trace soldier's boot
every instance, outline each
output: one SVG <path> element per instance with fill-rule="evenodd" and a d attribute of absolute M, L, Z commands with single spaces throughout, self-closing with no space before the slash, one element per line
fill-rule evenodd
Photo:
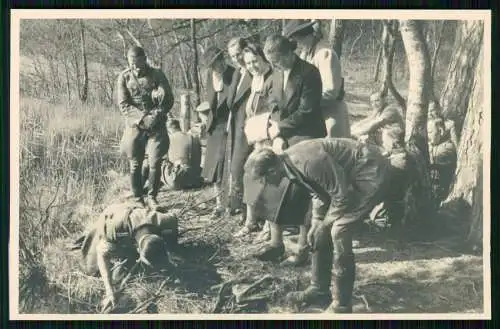
<path fill-rule="evenodd" d="M 345 254 L 335 253 L 334 256 L 334 278 L 333 282 L 334 294 L 334 299 L 331 305 L 328 307 L 327 312 L 332 313 L 352 313 L 352 299 L 355 277 L 355 267 L 354 254 L 352 253 Z"/>
<path fill-rule="evenodd" d="M 142 166 L 141 162 L 136 160 L 130 160 L 130 182 L 133 196 L 133 200 L 134 204 L 140 207 L 144 207 L 145 206 L 143 197 L 144 193 L 143 187 Z"/>
<path fill-rule="evenodd" d="M 148 193 L 148 192 L 150 189 L 151 188 L 149 178 L 148 180 L 149 174 L 149 165 L 147 161 L 144 161 L 142 168 L 141 168 L 143 180 L 143 187 L 144 193 Z"/>
<path fill-rule="evenodd" d="M 148 201 L 148 205 L 152 210 L 156 210 L 159 206 L 159 204 L 157 200 L 157 197 L 161 182 L 161 164 L 155 164 L 154 166 L 150 166 L 149 173 L 149 178 Z"/>
<path fill-rule="evenodd" d="M 332 302 L 332 297 L 330 289 L 332 273 L 332 250 L 330 246 L 324 246 L 315 251 L 312 256 L 311 267 L 311 283 L 304 291 L 292 292 L 287 295 L 288 302 L 297 306 L 319 306 L 325 308 Z"/>

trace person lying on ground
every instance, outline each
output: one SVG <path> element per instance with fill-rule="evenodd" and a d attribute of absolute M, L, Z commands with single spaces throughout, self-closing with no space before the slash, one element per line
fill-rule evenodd
<path fill-rule="evenodd" d="M 277 154 L 270 148 L 265 148 L 252 152 L 244 168 L 252 180 L 260 181 L 265 185 L 280 186 L 285 181 L 292 181 L 308 191 L 312 202 L 312 221 L 307 236 L 308 244 L 313 251 L 312 264 L 312 277 L 310 285 L 305 291 L 288 293 L 287 299 L 294 304 L 318 304 L 326 306 L 333 300 L 330 292 L 332 263 L 333 259 L 335 297 L 330 310 L 339 313 L 352 312 L 352 296 L 355 277 L 355 262 L 352 247 L 353 233 L 358 230 L 371 211 L 383 198 L 390 167 L 388 160 L 376 146 L 342 138 L 318 138 L 300 142 Z M 278 225 L 271 223 L 271 243 L 256 255 L 259 259 L 270 260 L 279 258 L 284 252 L 284 246 L 281 237 L 281 231 Z M 260 203 L 259 191 L 255 191 L 253 199 Z"/>
<path fill-rule="evenodd" d="M 170 269 L 171 265 L 168 252 L 169 247 L 177 243 L 177 217 L 175 213 L 163 213 L 156 210 L 151 210 L 132 203 L 113 204 L 104 209 L 96 221 L 90 223 L 88 229 L 75 242 L 71 249 L 80 251 L 83 270 L 86 274 L 101 277 L 103 281 L 106 295 L 103 301 L 103 307 L 115 306 L 116 300 L 115 288 L 113 284 L 123 280 L 127 273 L 137 268 L 136 264 L 144 266 L 146 270 L 158 271 L 162 269 Z"/>

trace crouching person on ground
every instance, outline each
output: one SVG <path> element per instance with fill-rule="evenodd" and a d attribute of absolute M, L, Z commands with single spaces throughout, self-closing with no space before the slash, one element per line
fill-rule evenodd
<path fill-rule="evenodd" d="M 383 188 L 389 168 L 388 159 L 383 156 L 376 146 L 368 145 L 348 139 L 338 138 L 320 138 L 297 143 L 279 155 L 267 148 L 255 151 L 247 161 L 246 168 L 255 180 L 262 180 L 271 185 L 281 182 L 284 177 L 307 189 L 312 200 L 312 224 L 307 236 L 308 243 L 313 251 L 312 262 L 312 277 L 310 285 L 305 291 L 290 293 L 287 297 L 289 301 L 295 304 L 315 304 L 326 306 L 333 300 L 330 288 L 332 278 L 331 271 L 333 266 L 335 277 L 334 284 L 335 298 L 330 310 L 340 314 L 352 312 L 352 296 L 355 278 L 355 263 L 352 242 L 353 233 L 363 222 L 375 205 L 381 202 L 383 195 Z M 271 227 L 271 234 L 279 231 Z M 283 246 L 276 246 L 272 249 L 283 249 Z"/>
<path fill-rule="evenodd" d="M 162 173 L 163 180 L 166 186 L 172 189 L 176 190 L 200 187 L 202 183 L 201 172 L 201 144 L 199 138 L 188 133 L 181 131 L 179 120 L 169 120 L 167 124 L 170 138 L 170 145 L 168 153 L 168 159 L 163 166 Z"/>
<path fill-rule="evenodd" d="M 81 251 L 83 269 L 88 275 L 99 276 L 103 279 L 106 294 L 103 303 L 103 308 L 114 307 L 117 299 L 115 285 L 123 280 L 129 273 L 133 273 L 141 265 L 143 269 L 155 271 L 172 268 L 168 253 L 168 247 L 177 243 L 177 216 L 173 213 L 163 213 L 151 210 L 131 204 L 115 204 L 106 208 L 100 215 L 96 222 L 91 223 L 89 228 L 75 243 L 72 249 Z"/>

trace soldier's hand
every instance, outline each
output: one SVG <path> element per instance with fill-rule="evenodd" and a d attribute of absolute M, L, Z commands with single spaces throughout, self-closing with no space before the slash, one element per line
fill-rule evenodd
<path fill-rule="evenodd" d="M 126 119 L 127 125 L 132 128 L 136 127 L 140 127 L 140 126 L 142 123 L 142 115 L 141 115 L 134 113 L 133 114 L 129 114 L 127 118 Z"/>
<path fill-rule="evenodd" d="M 314 252 L 317 248 L 318 241 L 321 233 L 323 223 L 321 221 L 313 219 L 311 227 L 307 235 L 307 243 Z"/>
<path fill-rule="evenodd" d="M 268 133 L 271 140 L 275 139 L 279 134 L 280 133 L 279 128 L 277 122 L 270 120 L 269 124 L 270 124 L 268 128 Z"/>
<path fill-rule="evenodd" d="M 157 105 L 161 105 L 165 96 L 165 92 L 163 88 L 162 87 L 158 87 L 152 91 L 151 98 L 152 96 L 153 103 L 156 103 Z"/>
<path fill-rule="evenodd" d="M 287 144 L 285 140 L 283 138 L 279 137 L 273 140 L 272 148 L 275 153 L 280 154 L 287 148 Z"/>

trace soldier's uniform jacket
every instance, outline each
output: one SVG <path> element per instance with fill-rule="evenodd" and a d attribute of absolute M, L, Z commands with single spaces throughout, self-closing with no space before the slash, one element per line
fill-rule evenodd
<path fill-rule="evenodd" d="M 76 246 L 81 250 L 84 269 L 89 275 L 94 275 L 98 273 L 97 258 L 97 248 L 100 241 L 104 241 L 106 250 L 117 258 L 124 259 L 128 259 L 136 253 L 136 243 L 134 237 L 135 232 L 139 229 L 149 225 L 155 233 L 161 236 L 167 236 L 175 232 L 170 232 L 172 229 L 172 218 L 168 216 L 158 216 L 158 212 L 151 212 L 144 208 L 139 208 L 126 204 L 113 204 L 105 209 L 100 215 L 97 221 L 91 224 L 89 228 L 76 242 Z"/>
<path fill-rule="evenodd" d="M 380 196 L 380 188 L 387 178 L 389 165 L 388 161 L 375 147 L 358 143 L 351 139 L 335 138 L 323 138 L 310 140 L 301 142 L 286 150 L 283 155 L 288 177 L 293 181 L 297 181 L 309 190 L 312 200 L 312 217 L 321 220 L 328 214 L 338 219 L 342 216 L 344 221 L 353 222 L 357 220 L 371 209 L 377 202 L 376 198 Z"/>
<path fill-rule="evenodd" d="M 164 73 L 159 69 L 153 68 L 148 65 L 145 69 L 141 76 L 135 76 L 133 71 L 129 68 L 121 72 L 117 81 L 117 100 L 121 112 L 126 118 L 135 119 L 139 118 L 153 109 L 160 109 L 166 121 L 166 115 L 173 106 L 174 99 L 170 84 Z M 163 92 L 164 96 L 159 104 L 154 102 L 152 95 L 153 90 L 159 90 Z"/>
<path fill-rule="evenodd" d="M 186 132 L 177 131 L 170 134 L 170 145 L 168 153 L 168 163 L 163 169 L 163 178 L 166 185 L 174 188 L 175 189 L 182 189 L 197 186 L 202 183 L 201 172 L 201 144 L 198 137 Z"/>

